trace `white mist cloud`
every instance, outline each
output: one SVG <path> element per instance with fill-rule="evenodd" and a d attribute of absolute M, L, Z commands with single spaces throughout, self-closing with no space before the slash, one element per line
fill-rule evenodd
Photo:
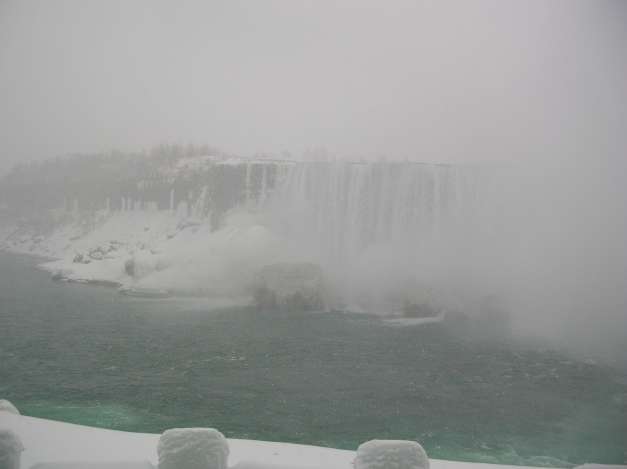
<path fill-rule="evenodd" d="M 3 167 L 25 160 L 72 152 L 145 147 L 161 141 L 208 142 L 239 153 L 296 151 L 321 145 L 342 156 L 381 155 L 430 161 L 514 160 L 608 154 L 626 146 L 621 126 L 627 106 L 623 78 L 627 73 L 625 4 L 617 1 L 573 1 L 505 2 L 492 0 L 381 2 L 349 0 L 343 2 L 241 1 L 189 2 L 140 1 L 136 2 L 62 0 L 54 2 L 6 0 L 0 6 L 0 86 L 3 104 L 0 108 L 0 160 Z"/>

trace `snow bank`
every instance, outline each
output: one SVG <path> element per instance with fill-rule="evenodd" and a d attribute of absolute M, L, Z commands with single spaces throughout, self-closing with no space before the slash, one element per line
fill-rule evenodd
<path fill-rule="evenodd" d="M 9 401 L 4 399 L 0 399 L 0 412 L 7 412 L 19 415 L 20 413 L 16 407 Z"/>
<path fill-rule="evenodd" d="M 11 430 L 0 430 L 0 468 L 5 469 L 20 469 L 20 464 L 21 454 L 24 449 L 23 445 L 19 437 Z"/>
<path fill-rule="evenodd" d="M 574 467 L 573 469 L 623 469 L 627 466 L 615 465 L 593 464 L 585 464 Z"/>
<path fill-rule="evenodd" d="M 38 463 L 53 462 L 60 464 L 71 463 L 82 461 L 93 463 L 119 463 L 119 461 L 145 461 L 156 462 L 156 449 L 158 441 L 158 435 L 147 435 L 106 430 L 21 416 L 9 413 L 0 413 L 0 428 L 10 429 L 20 437 L 25 449 L 22 455 L 22 469 L 27 469 Z"/>
<path fill-rule="evenodd" d="M 180 428 L 165 431 L 160 438 L 157 449 L 159 462 L 158 469 L 226 469 L 229 452 L 228 444 L 224 436 L 219 431 L 209 428 Z"/>
<path fill-rule="evenodd" d="M 294 469 L 295 465 L 281 465 L 273 464 L 259 463 L 252 461 L 242 461 L 229 469 Z M 300 466 L 299 464 L 298 469 L 319 469 L 318 466 Z"/>
<path fill-rule="evenodd" d="M 55 280 L 116 286 L 132 293 L 146 291 L 164 291 L 174 295 L 208 296 L 214 298 L 246 299 L 249 305 L 254 273 L 267 264 L 287 259 L 283 241 L 270 231 L 255 215 L 242 210 L 230 212 L 224 219 L 221 227 L 216 230 L 209 218 L 194 222 L 189 218 L 170 211 L 111 212 L 99 218 L 99 222 L 86 231 L 81 231 L 78 227 L 62 226 L 35 243 L 31 234 L 0 241 L 0 248 L 15 252 L 49 256 L 57 259 L 41 264 L 41 268 L 51 273 Z"/>
<path fill-rule="evenodd" d="M 388 440 L 371 440 L 359 446 L 354 465 L 356 469 L 429 469 L 429 460 L 425 451 L 417 442 L 410 441 Z"/>
<path fill-rule="evenodd" d="M 92 462 L 85 461 L 81 462 L 60 462 L 38 463 L 31 467 L 31 469 L 154 469 L 154 467 L 149 461 L 135 462 L 131 461 L 131 462 L 124 461 L 116 462 Z"/>
<path fill-rule="evenodd" d="M 22 468 L 27 469 L 38 463 L 55 461 L 58 466 L 39 466 L 38 469 L 75 469 L 79 467 L 87 469 L 143 469 L 144 460 L 156 466 L 159 435 L 120 432 L 28 417 L 5 412 L 0 414 L 0 428 L 8 428 L 20 437 L 26 449 L 22 454 Z M 284 443 L 228 439 L 231 469 L 353 469 L 357 454 L 352 451 Z M 430 459 L 430 469 L 524 469 L 525 466 L 513 466 L 479 463 L 470 463 Z M 580 469 L 627 469 L 627 466 L 611 466 L 585 465 Z M 87 461 L 81 466 L 72 465 L 78 461 Z"/>

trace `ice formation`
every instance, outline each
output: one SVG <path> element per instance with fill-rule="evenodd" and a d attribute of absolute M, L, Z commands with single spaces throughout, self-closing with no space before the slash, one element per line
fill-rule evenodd
<path fill-rule="evenodd" d="M 8 412 L 19 415 L 20 413 L 18 409 L 9 401 L 4 399 L 0 399 L 0 412 Z"/>
<path fill-rule="evenodd" d="M 0 429 L 0 468 L 5 469 L 20 469 L 20 464 L 21 454 L 24 449 L 24 447 L 20 439 L 13 431 Z"/>
<path fill-rule="evenodd" d="M 219 431 L 209 428 L 182 428 L 166 430 L 160 437 L 157 449 L 159 464 L 159 469 L 226 469 L 229 452 L 228 442 Z"/>
<path fill-rule="evenodd" d="M 359 446 L 354 465 L 355 469 L 429 469 L 429 460 L 425 451 L 418 442 L 395 440 L 371 440 Z"/>

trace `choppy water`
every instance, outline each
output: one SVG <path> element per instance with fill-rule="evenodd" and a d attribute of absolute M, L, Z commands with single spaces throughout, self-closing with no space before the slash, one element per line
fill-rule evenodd
<path fill-rule="evenodd" d="M 627 376 L 605 366 L 577 361 L 554 351 L 496 342 L 481 342 L 453 334 L 441 325 L 402 328 L 384 327 L 377 318 L 361 315 L 260 313 L 244 308 L 213 311 L 203 302 L 178 300 L 146 300 L 124 297 L 107 288 L 55 283 L 36 269 L 34 259 L 0 253 L 0 397 L 11 399 L 24 414 L 129 431 L 156 432 L 175 426 L 215 426 L 231 437 L 297 442 L 351 449 L 371 438 L 417 439 L 432 457 L 517 464 L 558 465 L 562 462 L 625 463 L 627 443 Z"/>

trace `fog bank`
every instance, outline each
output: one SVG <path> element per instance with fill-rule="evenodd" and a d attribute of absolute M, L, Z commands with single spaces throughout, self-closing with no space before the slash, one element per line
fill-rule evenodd
<path fill-rule="evenodd" d="M 544 0 L 532 2 L 472 1 L 393 1 L 294 2 L 285 0 L 209 2 L 124 1 L 84 2 L 80 0 L 34 1 L 6 0 L 0 3 L 0 172 L 19 162 L 70 153 L 144 148 L 159 142 L 210 143 L 244 156 L 260 152 L 302 154 L 305 150 L 322 146 L 339 157 L 387 157 L 431 162 L 528 161 L 595 159 L 624 155 L 627 96 L 623 80 L 627 73 L 627 4 L 619 0 Z"/>
<path fill-rule="evenodd" d="M 74 280 L 104 280 L 131 287 L 219 297 L 248 296 L 256 275 L 262 267 L 284 262 L 320 265 L 328 286 L 327 307 L 385 315 L 402 314 L 407 303 L 476 316 L 486 312 L 487 300 L 511 317 L 514 334 L 548 337 L 590 356 L 603 351 L 617 359 L 627 343 L 627 249 L 627 204 L 622 185 L 623 164 L 584 164 L 435 165 L 410 162 L 281 161 L 199 156 L 168 158 L 111 156 L 56 161 L 61 180 L 46 166 L 22 169 L 4 180 L 0 193 L 5 195 L 2 247 L 61 258 L 47 267 L 53 272 Z"/>

